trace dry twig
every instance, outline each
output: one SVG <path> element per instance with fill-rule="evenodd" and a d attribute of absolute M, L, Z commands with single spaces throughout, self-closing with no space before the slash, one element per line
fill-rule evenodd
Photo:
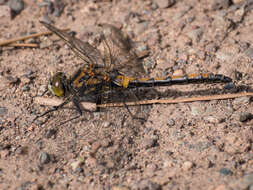
<path fill-rule="evenodd" d="M 96 107 L 104 108 L 107 107 L 122 107 L 126 105 L 129 106 L 143 105 L 152 104 L 170 104 L 183 103 L 201 101 L 219 100 L 226 99 L 231 99 L 246 96 L 253 96 L 253 93 L 249 92 L 247 93 L 225 94 L 219 95 L 215 95 L 196 97 L 185 98 L 171 99 L 167 99 L 149 100 L 137 101 L 133 102 L 129 102 L 121 103 L 123 102 L 115 103 L 102 104 L 96 105 L 95 103 L 85 102 L 81 102 L 81 105 L 87 110 L 96 110 Z M 36 97 L 35 99 L 35 103 L 43 105 L 56 106 L 62 103 L 63 101 L 59 99 Z"/>
<path fill-rule="evenodd" d="M 30 43 L 29 44 L 23 43 L 13 43 L 6 45 L 9 47 L 34 47 L 35 48 L 40 46 L 38 44 L 34 44 Z"/>
<path fill-rule="evenodd" d="M 26 36 L 19 37 L 7 40 L 0 42 L 0 46 L 5 46 L 18 41 L 25 40 L 32 38 L 41 36 L 46 35 L 52 34 L 52 32 L 50 31 L 46 31 L 48 32 L 43 32 L 30 35 Z M 65 31 L 70 29 L 64 29 L 61 31 Z"/>

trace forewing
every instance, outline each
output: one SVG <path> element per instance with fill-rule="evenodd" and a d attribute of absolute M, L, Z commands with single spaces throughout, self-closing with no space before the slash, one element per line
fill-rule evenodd
<path fill-rule="evenodd" d="M 130 77 L 142 77 L 146 76 L 146 73 L 142 63 L 138 60 L 138 58 L 134 51 L 134 48 L 132 48 L 132 43 L 128 36 L 123 33 L 122 31 L 111 25 L 107 24 L 101 24 L 102 29 L 104 34 L 104 39 L 107 46 L 110 50 L 111 62 L 111 67 L 116 70 L 121 74 Z"/>
<path fill-rule="evenodd" d="M 96 65 L 103 66 L 104 65 L 102 57 L 99 51 L 88 43 L 89 42 L 84 42 L 77 38 L 71 36 L 67 33 L 63 31 L 62 31 L 55 27 L 45 22 L 41 21 L 40 21 L 43 25 L 59 37 L 65 41 L 65 42 L 71 49 L 75 54 L 87 63 L 89 64 L 91 63 Z"/>

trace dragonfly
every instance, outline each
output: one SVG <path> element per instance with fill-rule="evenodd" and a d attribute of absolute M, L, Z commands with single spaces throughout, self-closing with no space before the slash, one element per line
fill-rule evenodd
<path fill-rule="evenodd" d="M 48 90 L 55 96 L 64 98 L 64 102 L 37 116 L 34 120 L 35 120 L 61 108 L 70 102 L 72 102 L 80 116 L 83 112 L 80 106 L 80 102 L 85 101 L 94 101 L 97 103 L 106 92 L 145 87 L 150 88 L 158 86 L 167 86 L 184 84 L 205 83 L 227 83 L 232 82 L 232 79 L 222 74 L 205 73 L 199 74 L 191 74 L 179 76 L 169 76 L 162 78 L 152 78 L 148 77 L 143 65 L 139 60 L 140 58 L 132 47 L 132 43 L 128 36 L 124 34 L 121 30 L 109 24 L 103 24 L 99 25 L 102 29 L 101 42 L 104 48 L 103 53 L 95 47 L 69 34 L 46 22 L 40 21 L 44 26 L 63 40 L 75 54 L 77 56 L 82 59 L 84 63 L 71 77 L 67 77 L 64 72 L 58 72 L 49 79 Z"/>

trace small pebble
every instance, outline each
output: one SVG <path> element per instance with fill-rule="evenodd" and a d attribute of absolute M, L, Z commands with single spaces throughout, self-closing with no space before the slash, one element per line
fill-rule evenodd
<path fill-rule="evenodd" d="M 83 161 L 82 160 L 79 160 L 72 162 L 71 165 L 70 165 L 72 170 L 75 171 L 79 168 L 80 168 L 80 167 L 83 163 Z"/>
<path fill-rule="evenodd" d="M 231 1 L 229 0 L 214 0 L 211 2 L 211 6 L 213 10 L 225 9 L 229 7 L 231 5 Z"/>
<path fill-rule="evenodd" d="M 247 183 L 245 184 L 249 185 L 253 187 L 253 173 L 248 173 L 250 174 L 247 174 L 243 176 L 243 181 L 242 179 L 243 183 Z"/>
<path fill-rule="evenodd" d="M 112 123 L 108 121 L 104 121 L 103 124 L 103 128 L 106 128 L 110 126 L 111 124 Z"/>
<path fill-rule="evenodd" d="M 241 113 L 239 117 L 239 121 L 241 122 L 245 122 L 251 120 L 253 117 L 253 115 L 251 113 L 245 112 L 246 113 Z"/>
<path fill-rule="evenodd" d="M 6 3 L 6 0 L 0 0 L 0 5 L 4 5 L 2 4 Z"/>
<path fill-rule="evenodd" d="M 191 114 L 194 116 L 202 115 L 204 113 L 204 109 L 199 106 L 195 106 L 195 105 L 191 107 Z"/>
<path fill-rule="evenodd" d="M 139 35 L 145 31 L 148 27 L 148 22 L 143 22 L 139 23 L 135 26 L 134 31 L 135 34 L 138 35 Z"/>
<path fill-rule="evenodd" d="M 57 131 L 58 130 L 53 129 L 49 129 L 49 131 L 48 129 L 45 135 L 46 138 L 51 138 L 51 137 L 56 135 Z"/>
<path fill-rule="evenodd" d="M 179 69 L 177 71 L 176 69 L 173 73 L 173 76 L 183 76 L 184 74 L 183 70 Z"/>
<path fill-rule="evenodd" d="M 129 190 L 131 189 L 122 185 L 116 185 L 118 186 L 114 186 L 110 189 L 115 190 Z"/>
<path fill-rule="evenodd" d="M 170 126 L 174 126 L 175 125 L 175 121 L 173 119 L 169 119 L 167 125 Z"/>
<path fill-rule="evenodd" d="M 21 89 L 23 92 L 26 92 L 30 90 L 30 86 L 27 84 L 26 84 L 22 86 Z"/>
<path fill-rule="evenodd" d="M 51 46 L 53 44 L 51 40 L 47 39 L 45 40 L 43 40 L 40 44 L 40 48 L 42 49 L 47 48 Z"/>
<path fill-rule="evenodd" d="M 236 4 L 240 3 L 246 0 L 232 0 L 233 3 Z"/>
<path fill-rule="evenodd" d="M 175 4 L 176 0 L 155 0 L 155 2 L 158 6 L 160 8 L 166 8 L 170 7 Z"/>
<path fill-rule="evenodd" d="M 187 171 L 192 168 L 194 164 L 192 162 L 188 161 L 187 161 L 183 163 L 182 167 L 184 171 Z"/>
<path fill-rule="evenodd" d="M 139 182 L 136 184 L 136 189 L 151 190 L 159 190 L 161 189 L 161 185 L 157 183 L 153 182 L 149 180 L 143 180 Z"/>
<path fill-rule="evenodd" d="M 187 33 L 187 36 L 193 40 L 191 41 L 198 42 L 199 42 L 203 34 L 203 30 L 201 28 L 197 28 L 197 29 L 191 31 Z"/>
<path fill-rule="evenodd" d="M 8 3 L 8 5 L 11 10 L 11 19 L 15 18 L 24 8 L 24 4 L 23 0 L 9 0 Z"/>
<path fill-rule="evenodd" d="M 143 141 L 143 147 L 146 149 L 152 148 L 152 147 L 156 146 L 157 142 L 157 140 L 153 138 L 145 138 Z"/>
<path fill-rule="evenodd" d="M 213 116 L 211 115 L 206 117 L 205 116 L 204 120 L 211 123 L 220 123 L 220 121 L 224 120 L 221 118 L 216 117 L 218 116 Z"/>
<path fill-rule="evenodd" d="M 8 3 L 8 7 L 9 5 L 10 9 L 18 13 L 22 11 L 24 8 L 24 4 L 23 0 L 9 0 Z"/>
<path fill-rule="evenodd" d="M 5 107 L 0 107 L 0 115 L 1 117 L 7 114 L 8 113 L 8 109 Z"/>
<path fill-rule="evenodd" d="M 234 99 L 233 104 L 240 107 L 241 106 L 243 105 L 244 106 L 249 104 L 250 102 L 250 97 L 241 97 Z"/>
<path fill-rule="evenodd" d="M 245 52 L 246 55 L 251 59 L 253 59 L 253 48 L 248 48 Z"/>
<path fill-rule="evenodd" d="M 50 155 L 49 154 L 45 152 L 41 152 L 39 156 L 40 163 L 42 164 L 46 164 L 50 162 Z"/>
<path fill-rule="evenodd" d="M 232 171 L 226 168 L 223 168 L 219 170 L 219 172 L 220 174 L 226 176 L 227 175 L 231 175 L 234 173 Z"/>
<path fill-rule="evenodd" d="M 25 147 L 18 147 L 16 151 L 16 153 L 20 155 L 24 155 L 27 154 L 28 149 L 27 151 L 27 149 L 29 148 Z"/>

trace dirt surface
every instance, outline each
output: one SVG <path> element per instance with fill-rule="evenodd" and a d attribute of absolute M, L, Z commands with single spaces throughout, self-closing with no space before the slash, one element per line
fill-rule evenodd
<path fill-rule="evenodd" d="M 252 117 L 253 109 L 251 97 L 243 97 L 234 99 L 164 105 L 154 105 L 130 107 L 130 112 L 146 120 L 133 119 L 125 108 L 110 108 L 91 113 L 87 112 L 80 118 L 62 125 L 61 121 L 71 118 L 77 114 L 76 110 L 61 110 L 44 117 L 31 125 L 31 121 L 40 113 L 48 109 L 33 102 L 33 97 L 41 95 L 47 85 L 49 77 L 56 71 L 63 71 L 70 75 L 82 64 L 81 60 L 75 57 L 69 48 L 54 35 L 26 40 L 25 43 L 38 43 L 40 48 L 24 48 L 2 47 L 0 56 L 0 189 L 108 189 L 116 190 L 139 189 L 147 190 L 170 189 L 195 189 L 226 190 L 230 189 L 241 190 L 253 189 L 253 138 Z M 244 91 L 250 91 L 253 80 L 253 31 L 253 1 L 249 0 L 180 0 L 98 1 L 64 0 L 64 7 L 61 1 L 46 2 L 25 0 L 24 9 L 16 12 L 12 19 L 7 1 L 0 1 L 0 41 L 48 30 L 38 20 L 52 20 L 58 28 L 69 28 L 77 33 L 76 36 L 87 42 L 92 36 L 91 29 L 100 23 L 109 23 L 121 28 L 135 41 L 142 42 L 140 48 L 150 50 L 150 55 L 144 59 L 144 63 L 151 77 L 185 73 L 213 72 L 226 75 L 234 80 L 235 86 L 228 84 L 187 85 L 157 88 L 157 90 L 171 98 L 229 93 Z"/>

